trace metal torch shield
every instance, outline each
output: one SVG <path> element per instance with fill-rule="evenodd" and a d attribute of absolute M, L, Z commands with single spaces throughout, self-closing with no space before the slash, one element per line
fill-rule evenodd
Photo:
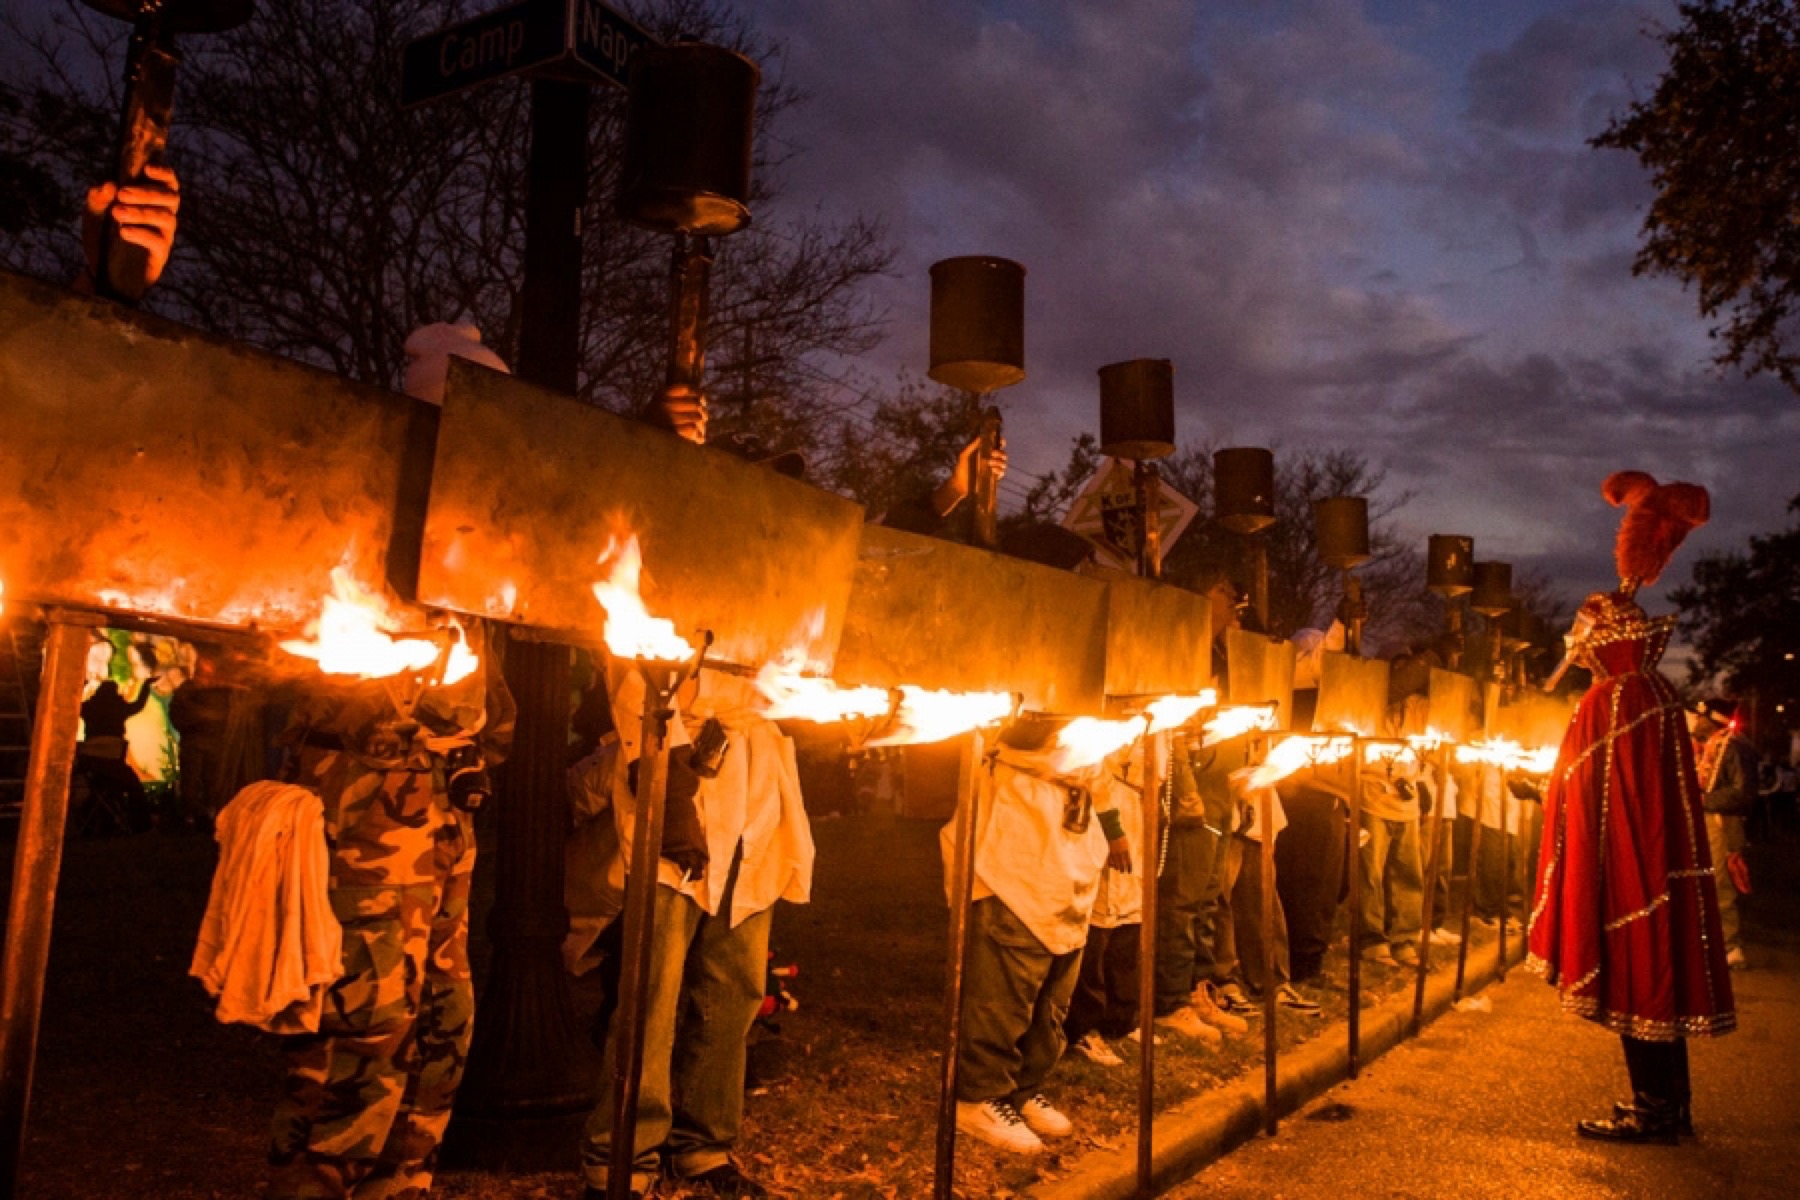
<path fill-rule="evenodd" d="M 1104 574 L 1107 592 L 1107 630 L 1104 691 L 1111 697 L 1195 694 L 1212 683 L 1212 655 L 1211 606 L 1209 598 L 1176 586 L 1126 576 L 1109 571 Z"/>
<path fill-rule="evenodd" d="M 1227 701 L 1232 707 L 1271 703 L 1276 705 L 1275 729 L 1290 729 L 1293 715 L 1293 686 L 1295 667 L 1295 650 L 1291 642 L 1273 640 L 1263 635 L 1232 628 L 1227 633 Z"/>
<path fill-rule="evenodd" d="M 1524 693 L 1498 706 L 1494 723 L 1494 732 L 1497 736 L 1509 738 L 1529 750 L 1544 746 L 1559 747 L 1574 714 L 1574 700 L 1556 696 Z"/>
<path fill-rule="evenodd" d="M 636 534 L 643 557 L 643 599 L 650 614 L 670 619 L 685 637 L 709 629 L 716 639 L 708 657 L 742 666 L 756 666 L 795 646 L 821 671 L 830 666 L 851 587 L 863 514 L 859 506 L 776 472 L 492 370 L 453 359 L 447 386 L 420 563 L 419 602 L 592 639 L 603 629 L 604 614 L 592 590 L 608 540 Z"/>
<path fill-rule="evenodd" d="M 834 676 L 841 685 L 894 687 L 905 684 L 962 692 L 993 691 L 1021 693 L 1026 709 L 1065 715 L 1099 715 L 1103 705 L 1107 636 L 1106 585 L 1073 574 L 953 543 L 877 526 L 864 528 L 862 544 Z"/>
<path fill-rule="evenodd" d="M 294 628 L 316 613 L 334 567 L 345 566 L 364 586 L 379 587 L 422 517 L 435 413 L 413 400 L 200 333 L 191 328 L 0 272 L 0 571 L 9 599 L 154 615 L 207 624 Z"/>
<path fill-rule="evenodd" d="M 1482 703 L 1479 686 L 1471 676 L 1432 667 L 1429 676 L 1429 712 L 1427 725 L 1452 742 L 1465 743 L 1473 740 L 1480 733 Z"/>
<path fill-rule="evenodd" d="M 1325 652 L 1322 656 L 1318 699 L 1312 728 L 1319 733 L 1355 733 L 1364 736 L 1378 736 L 1383 732 L 1389 688 L 1389 663 L 1378 659 L 1367 659 L 1338 652 Z"/>

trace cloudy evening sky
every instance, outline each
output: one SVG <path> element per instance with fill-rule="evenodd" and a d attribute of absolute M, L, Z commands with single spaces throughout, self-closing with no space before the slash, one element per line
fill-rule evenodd
<path fill-rule="evenodd" d="M 1585 145 L 1634 96 L 1648 96 L 1663 61 L 1645 26 L 1674 17 L 1674 3 L 1431 0 L 781 0 L 758 7 L 757 21 L 786 47 L 776 69 L 813 98 L 781 131 L 805 150 L 788 169 L 786 201 L 882 217 L 900 251 L 896 277 L 881 285 L 892 323 L 886 343 L 860 367 L 872 382 L 927 363 L 928 264 L 951 254 L 999 254 L 1027 265 L 1027 381 L 1005 394 L 1013 465 L 1021 477 L 1060 467 L 1075 434 L 1097 427 L 1097 367 L 1126 358 L 1173 359 L 1181 439 L 1360 449 L 1418 495 L 1400 518 L 1405 532 L 1474 534 L 1479 555 L 1544 568 L 1571 598 L 1611 582 L 1610 542 L 1617 517 L 1597 495 L 1604 474 L 1628 466 L 1709 486 L 1715 520 L 1689 543 L 1664 584 L 1681 582 L 1697 550 L 1739 547 L 1750 534 L 1783 526 L 1785 502 L 1800 489 L 1800 399 L 1774 383 L 1717 376 L 1693 298 L 1670 280 L 1633 279 L 1629 269 L 1650 187 L 1631 156 Z"/>

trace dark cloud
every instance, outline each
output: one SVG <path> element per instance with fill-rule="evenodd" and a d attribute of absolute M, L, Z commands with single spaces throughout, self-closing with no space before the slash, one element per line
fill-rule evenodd
<path fill-rule="evenodd" d="M 1149 0 L 970 5 L 943 0 L 790 0 L 770 16 L 787 47 L 786 74 L 815 96 L 791 132 L 808 150 L 791 166 L 790 195 L 885 218 L 902 252 L 888 296 L 895 335 L 864 368 L 873 378 L 925 364 L 926 266 L 950 253 L 1003 253 L 1027 264 L 1029 380 L 1005 397 L 1019 476 L 1059 467 L 1069 437 L 1095 426 L 1096 368 L 1132 356 L 1173 358 L 1183 439 L 1357 448 L 1391 469 L 1394 483 L 1418 492 L 1403 521 L 1417 535 L 1450 528 L 1476 535 L 1481 551 L 1545 569 L 1571 594 L 1606 583 L 1615 516 L 1597 497 L 1603 475 L 1626 466 L 1713 486 L 1719 515 L 1694 541 L 1704 551 L 1782 524 L 1782 504 L 1800 485 L 1791 461 L 1800 408 L 1782 388 L 1722 380 L 1709 373 L 1704 328 L 1679 287 L 1629 275 L 1648 184 L 1632 158 L 1584 144 L 1657 71 L 1661 55 L 1641 28 L 1673 11 L 1668 1 L 1570 5 L 1547 0 L 1498 7 L 1455 33 L 1433 6 L 1399 6 L 1413 25 L 1349 0 L 1267 4 Z"/>

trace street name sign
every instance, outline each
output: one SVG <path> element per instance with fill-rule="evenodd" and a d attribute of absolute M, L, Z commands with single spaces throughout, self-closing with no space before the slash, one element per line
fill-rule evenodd
<path fill-rule="evenodd" d="M 656 41 L 639 26 L 599 0 L 522 0 L 409 42 L 403 51 L 401 106 L 411 108 L 500 78 L 520 74 L 626 86 L 631 56 Z"/>

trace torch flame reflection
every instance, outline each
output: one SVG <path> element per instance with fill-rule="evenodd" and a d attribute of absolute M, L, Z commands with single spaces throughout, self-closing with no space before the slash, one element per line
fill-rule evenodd
<path fill-rule="evenodd" d="M 605 612 L 604 639 L 610 652 L 620 657 L 663 662 L 682 662 L 694 656 L 696 649 L 677 633 L 671 620 L 651 616 L 643 604 L 640 588 L 642 558 L 636 534 L 631 534 L 622 543 L 616 538 L 610 539 L 599 560 L 608 575 L 592 585 L 595 597 Z"/>
<path fill-rule="evenodd" d="M 281 648 L 294 655 L 315 660 L 323 673 L 372 679 L 425 670 L 435 662 L 441 650 L 437 642 L 428 639 L 391 637 L 380 628 L 391 620 L 383 598 L 361 587 L 346 568 L 338 567 L 331 571 L 332 593 L 324 598 L 319 616 L 308 625 L 308 638 L 281 641 Z"/>

